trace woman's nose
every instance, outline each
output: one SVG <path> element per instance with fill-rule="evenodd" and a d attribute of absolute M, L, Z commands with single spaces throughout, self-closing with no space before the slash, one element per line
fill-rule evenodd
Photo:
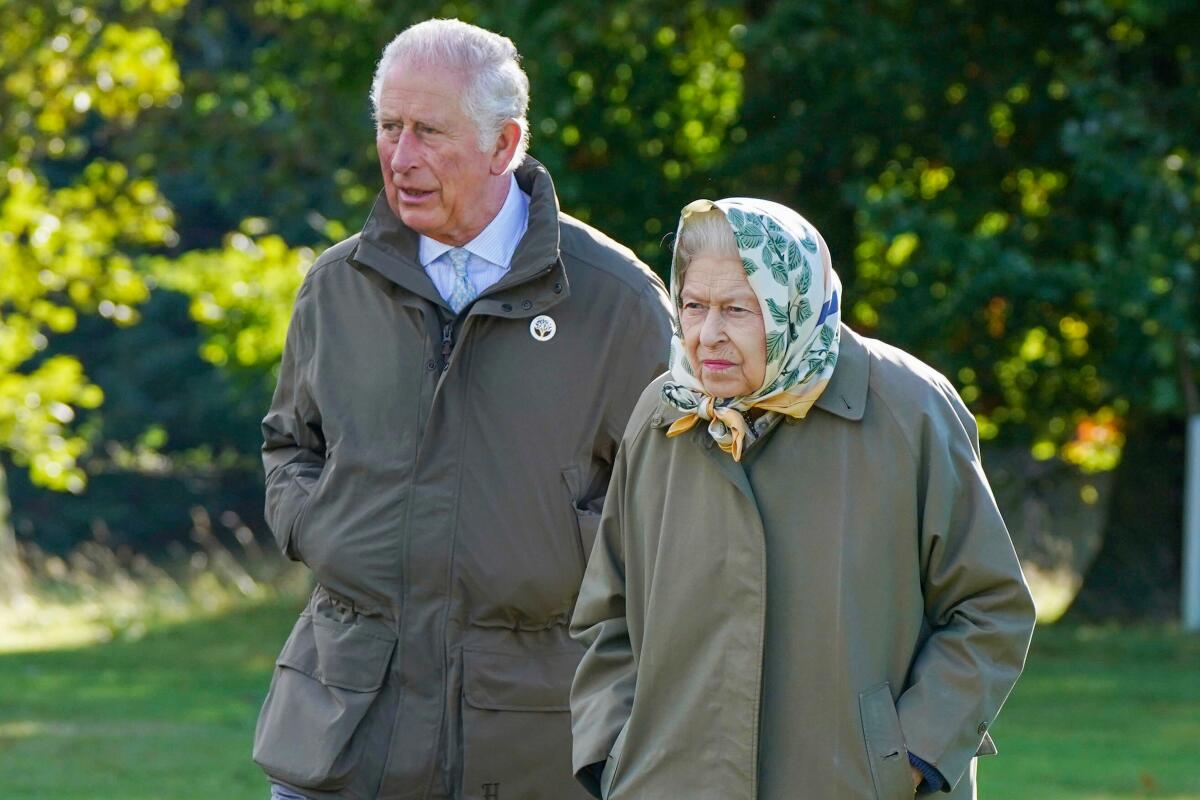
<path fill-rule="evenodd" d="M 719 309 L 710 308 L 707 313 L 701 328 L 700 335 L 700 343 L 705 346 L 710 346 L 721 343 L 725 338 L 724 327 L 724 320 Z"/>

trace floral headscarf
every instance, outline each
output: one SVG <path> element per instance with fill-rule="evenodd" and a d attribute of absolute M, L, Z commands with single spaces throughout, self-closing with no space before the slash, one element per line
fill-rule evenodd
<path fill-rule="evenodd" d="M 697 200 L 682 209 L 679 228 L 690 214 L 718 209 L 731 224 L 747 279 L 760 304 L 766 330 L 766 367 L 763 385 L 751 394 L 732 398 L 715 398 L 704 390 L 687 357 L 680 319 L 679 247 L 673 260 L 670 291 L 676 314 L 670 356 L 671 377 L 662 389 L 665 401 L 686 414 L 669 427 L 667 436 L 676 436 L 692 428 L 700 418 L 709 421 L 708 432 L 724 451 L 740 461 L 750 427 L 746 414 L 752 408 L 803 419 L 829 382 L 838 358 L 841 282 L 833 269 L 829 251 L 820 233 L 798 213 L 778 203 L 753 198 L 729 198 L 717 201 Z"/>

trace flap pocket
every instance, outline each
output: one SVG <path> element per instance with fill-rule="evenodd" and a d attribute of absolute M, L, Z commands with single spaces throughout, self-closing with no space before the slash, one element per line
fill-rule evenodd
<path fill-rule="evenodd" d="M 333 619 L 323 616 L 317 603 L 301 616 L 278 659 L 271 687 L 261 711 L 256 732 L 253 757 L 271 777 L 302 787 L 327 790 L 342 789 L 355 767 L 366 743 L 379 734 L 363 722 L 378 698 L 397 642 L 367 630 L 362 619 Z M 377 714 L 377 718 L 390 728 L 391 721 Z"/>
<path fill-rule="evenodd" d="M 467 704 L 479 709 L 503 711 L 568 711 L 570 687 L 583 650 L 556 651 L 518 655 L 477 650 L 464 650 L 463 694 Z"/>
<path fill-rule="evenodd" d="M 387 639 L 365 629 L 361 623 L 351 624 L 314 615 L 312 632 L 316 655 L 315 662 L 296 657 L 287 647 L 276 663 L 308 673 L 327 686 L 358 692 L 376 692 L 383 684 L 390 661 L 391 654 L 396 644 L 396 638 Z"/>

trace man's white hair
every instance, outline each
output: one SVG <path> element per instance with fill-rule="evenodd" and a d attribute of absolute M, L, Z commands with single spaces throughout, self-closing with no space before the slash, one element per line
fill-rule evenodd
<path fill-rule="evenodd" d="M 380 94 L 384 78 L 394 63 L 402 59 L 420 65 L 447 67 L 464 73 L 467 82 L 461 97 L 462 110 L 475 124 L 479 150 L 484 153 L 492 149 L 503 126 L 510 121 L 516 122 L 521 131 L 517 149 L 507 169 L 513 170 L 523 162 L 530 138 L 528 121 L 529 81 L 519 62 L 520 56 L 513 42 L 508 38 L 456 19 L 431 19 L 412 25 L 393 39 L 385 48 L 376 69 L 370 94 L 374 115 L 378 116 Z"/>

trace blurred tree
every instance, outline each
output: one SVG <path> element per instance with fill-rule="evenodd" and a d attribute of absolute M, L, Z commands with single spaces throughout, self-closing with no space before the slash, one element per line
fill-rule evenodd
<path fill-rule="evenodd" d="M 78 461 L 88 445 L 85 433 L 74 426 L 78 409 L 99 406 L 103 392 L 86 378 L 78 360 L 68 355 L 40 358 L 51 337 L 74 329 L 78 312 L 97 313 L 122 326 L 137 322 L 136 306 L 148 297 L 146 282 L 133 265 L 132 254 L 145 247 L 172 242 L 171 213 L 152 180 L 97 152 L 98 144 L 132 127 L 142 109 L 178 98 L 179 78 L 169 45 L 155 28 L 136 24 L 170 11 L 174 3 L 158 2 L 112 4 L 121 16 L 114 22 L 91 11 L 51 2 L 7 3 L 0 6 L 0 154 L 0 170 L 7 178 L 0 186 L 0 420 L 0 445 L 18 466 L 27 468 L 35 483 L 57 490 L 82 491 L 86 479 Z M 16 588 L 20 572 L 10 565 L 15 550 L 8 521 L 7 483 L 0 475 L 0 559 L 7 590 Z"/>
<path fill-rule="evenodd" d="M 773 2 L 748 28 L 748 91 L 741 124 L 752 134 L 728 164 L 729 177 L 797 205 L 830 229 L 837 259 L 851 279 L 847 292 L 849 321 L 926 357 L 954 378 L 980 421 L 982 437 L 1029 443 L 1040 459 L 1059 455 L 1091 467 L 1112 467 L 1118 448 L 1117 421 L 1135 409 L 1179 415 L 1185 403 L 1178 367 L 1195 357 L 1200 319 L 1196 264 L 1200 259 L 1200 162 L 1195 131 L 1200 130 L 1200 77 L 1192 33 L 1200 27 L 1200 8 L 1191 2 L 1128 2 L 1101 0 L 1011 7 L 959 1 L 936 3 L 856 2 Z"/>
<path fill-rule="evenodd" d="M 741 124 L 752 134 L 728 163 L 728 179 L 798 206 L 825 228 L 845 276 L 848 321 L 925 357 L 955 380 L 979 422 L 984 440 L 1028 446 L 1037 460 L 1060 457 L 1084 469 L 1114 468 L 1127 433 L 1164 431 L 1151 420 L 1198 411 L 1193 362 L 1200 354 L 1200 213 L 1200 63 L 1195 44 L 1200 5 L 1182 0 L 1071 0 L 1050 4 L 925 3 L 864 0 L 857 2 L 778 2 L 760 5 L 747 35 L 747 91 Z M 1107 546 L 1119 547 L 1123 532 L 1146 530 L 1129 519 L 1108 527 Z M 1177 541 L 1175 529 L 1159 525 L 1152 536 Z M 1137 481 L 1121 481 L 1115 491 L 1138 493 Z M 1178 574 L 1160 570 L 1157 581 L 1172 586 Z M 1137 508 L 1135 502 L 1114 502 L 1114 510 Z"/>
<path fill-rule="evenodd" d="M 316 251 L 358 229 L 380 185 L 366 94 L 376 58 L 389 37 L 421 18 L 453 15 L 510 35 L 524 55 L 532 86 L 533 154 L 551 169 L 563 207 L 622 240 L 662 272 L 678 208 L 695 197 L 750 194 L 772 197 L 800 209 L 825 232 L 846 284 L 847 321 L 919 354 L 952 377 L 978 419 L 983 439 L 1089 469 L 1112 469 L 1128 433 L 1162 428 L 1138 420 L 1178 416 L 1196 400 L 1200 175 L 1200 72 L 1191 33 L 1200 28 L 1200 8 L 1191 0 L 1067 0 L 1046 6 L 891 0 L 735 2 L 417 2 L 400 6 L 364 0 L 107 0 L 85 10 L 44 0 L 0 7 L 0 63 L 3 73 L 0 150 L 9 180 L 0 210 L 1 312 L 0 385 L 0 422 L 50 434 L 9 450 L 47 484 L 50 472 L 77 487 L 86 429 L 71 418 L 99 396 L 70 355 L 44 343 L 84 309 L 129 324 L 152 284 L 187 294 L 190 314 L 203 331 L 202 358 L 228 375 L 250 408 L 269 390 L 294 290 Z M 151 381 L 178 382 L 184 361 L 164 358 Z M 137 418 L 110 390 L 111 420 Z M 47 370 L 34 407 L 29 400 L 38 370 Z M 205 428 L 188 435 L 221 437 L 226 431 Z M 172 415 L 174 426 L 209 416 Z M 166 256 L 135 257 L 162 244 Z"/>

